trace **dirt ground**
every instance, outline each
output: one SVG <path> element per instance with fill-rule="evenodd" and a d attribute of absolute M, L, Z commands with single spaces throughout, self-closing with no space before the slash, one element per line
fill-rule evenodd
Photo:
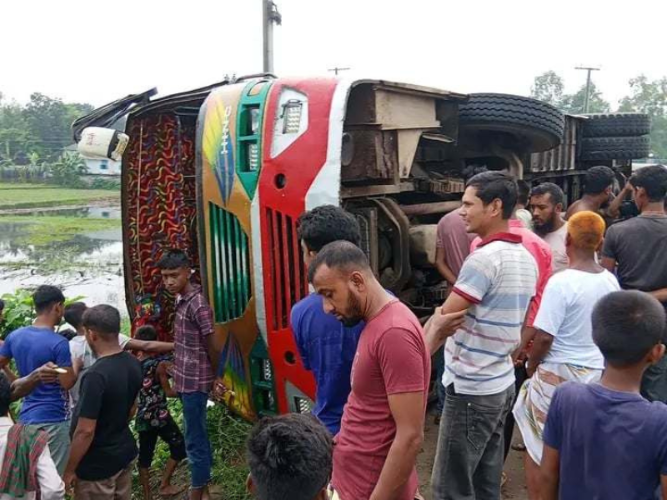
<path fill-rule="evenodd" d="M 420 491 L 426 500 L 432 500 L 430 485 L 431 472 L 435 456 L 438 434 L 438 427 L 434 422 L 434 416 L 430 411 L 427 415 L 424 444 L 422 451 L 418 457 L 417 464 L 417 469 L 420 482 Z M 508 481 L 503 488 L 502 500 L 528 500 L 525 484 L 523 464 L 524 452 L 518 452 L 511 449 L 505 467 L 505 471 L 508 477 Z M 517 432 L 515 428 L 515 441 Z"/>

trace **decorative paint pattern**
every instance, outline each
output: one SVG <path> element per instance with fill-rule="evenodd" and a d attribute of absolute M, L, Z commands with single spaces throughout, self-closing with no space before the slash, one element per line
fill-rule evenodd
<path fill-rule="evenodd" d="M 235 176 L 234 149 L 230 131 L 230 117 L 232 113 L 232 105 L 225 105 L 220 94 L 213 92 L 205 104 L 206 112 L 206 123 L 203 129 L 203 137 L 201 146 L 204 159 L 210 169 L 214 174 L 224 204 L 228 202 L 234 183 Z"/>
<path fill-rule="evenodd" d="M 174 298 L 164 288 L 156 265 L 164 250 L 171 247 L 183 249 L 190 255 L 195 271 L 193 281 L 199 282 L 199 265 L 198 242 L 196 230 L 194 120 L 181 119 L 171 114 L 161 114 L 128 121 L 128 132 L 130 141 L 123 170 L 123 225 L 126 230 L 124 241 L 125 245 L 126 287 L 128 302 L 133 312 L 133 329 L 144 324 L 151 324 L 157 328 L 159 340 L 173 340 Z"/>
<path fill-rule="evenodd" d="M 246 361 L 242 352 L 238 344 L 237 337 L 231 330 L 228 335 L 220 358 L 219 369 L 217 376 L 229 390 L 223 397 L 223 401 L 232 411 L 246 419 L 250 420 L 255 417 L 248 381 L 248 373 L 246 369 Z"/>
<path fill-rule="evenodd" d="M 198 172 L 201 177 L 199 198 L 200 214 L 200 229 L 203 239 L 202 243 L 206 259 L 204 264 L 207 280 L 208 296 L 216 310 L 215 342 L 220 352 L 220 367 L 218 376 L 233 393 L 225 395 L 225 403 L 235 412 L 245 418 L 254 418 L 257 413 L 253 403 L 250 364 L 249 357 L 258 337 L 259 332 L 256 319 L 254 293 L 251 289 L 252 255 L 250 237 L 250 212 L 251 200 L 245 186 L 239 179 L 239 155 L 229 155 L 237 145 L 240 104 L 244 89 L 249 84 L 237 84 L 222 87 L 212 92 L 200 110 L 198 139 L 202 154 Z"/>

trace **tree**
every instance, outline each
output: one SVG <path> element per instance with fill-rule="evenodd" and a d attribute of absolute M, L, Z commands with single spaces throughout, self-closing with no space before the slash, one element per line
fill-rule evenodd
<path fill-rule="evenodd" d="M 654 155 L 659 158 L 663 159 L 667 158 L 667 76 L 651 82 L 644 74 L 630 80 L 631 95 L 624 97 L 620 102 L 620 106 L 619 110 L 623 112 L 640 112 L 650 114 L 652 121 L 651 134 L 651 145 Z"/>
<path fill-rule="evenodd" d="M 563 97 L 564 85 L 562 78 L 553 71 L 550 70 L 535 78 L 533 86 L 531 88 L 531 97 L 546 102 L 560 108 Z"/>
<path fill-rule="evenodd" d="M 576 93 L 564 96 L 559 107 L 563 112 L 573 114 L 581 114 L 585 112 L 584 108 L 587 88 L 584 84 Z M 601 91 L 600 92 L 592 81 L 590 88 L 588 113 L 608 113 L 611 109 L 610 103 L 603 99 Z"/>
<path fill-rule="evenodd" d="M 30 101 L 24 109 L 24 115 L 30 131 L 37 140 L 37 146 L 42 157 L 51 158 L 57 157 L 64 147 L 71 143 L 69 130 L 70 126 L 69 120 L 70 116 L 66 105 L 59 99 L 54 99 L 40 93 L 33 93 L 30 97 Z"/>

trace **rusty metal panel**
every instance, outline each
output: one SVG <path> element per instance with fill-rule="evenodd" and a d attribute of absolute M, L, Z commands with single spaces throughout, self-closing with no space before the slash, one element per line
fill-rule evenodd
<path fill-rule="evenodd" d="M 563 141 L 558 147 L 544 152 L 532 154 L 529 163 L 531 173 L 552 172 L 562 172 L 576 170 L 577 146 L 581 125 L 585 118 L 571 115 L 566 115 Z"/>

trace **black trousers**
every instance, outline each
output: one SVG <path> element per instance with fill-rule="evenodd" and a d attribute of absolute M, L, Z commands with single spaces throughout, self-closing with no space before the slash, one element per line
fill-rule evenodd
<path fill-rule="evenodd" d="M 507 415 L 504 428 L 504 459 L 506 460 L 511 446 L 512 438 L 515 425 L 515 420 L 511 409 Z M 524 363 L 520 366 L 515 368 L 515 396 L 512 405 L 512 410 L 519 395 L 520 388 L 528 377 Z"/>

